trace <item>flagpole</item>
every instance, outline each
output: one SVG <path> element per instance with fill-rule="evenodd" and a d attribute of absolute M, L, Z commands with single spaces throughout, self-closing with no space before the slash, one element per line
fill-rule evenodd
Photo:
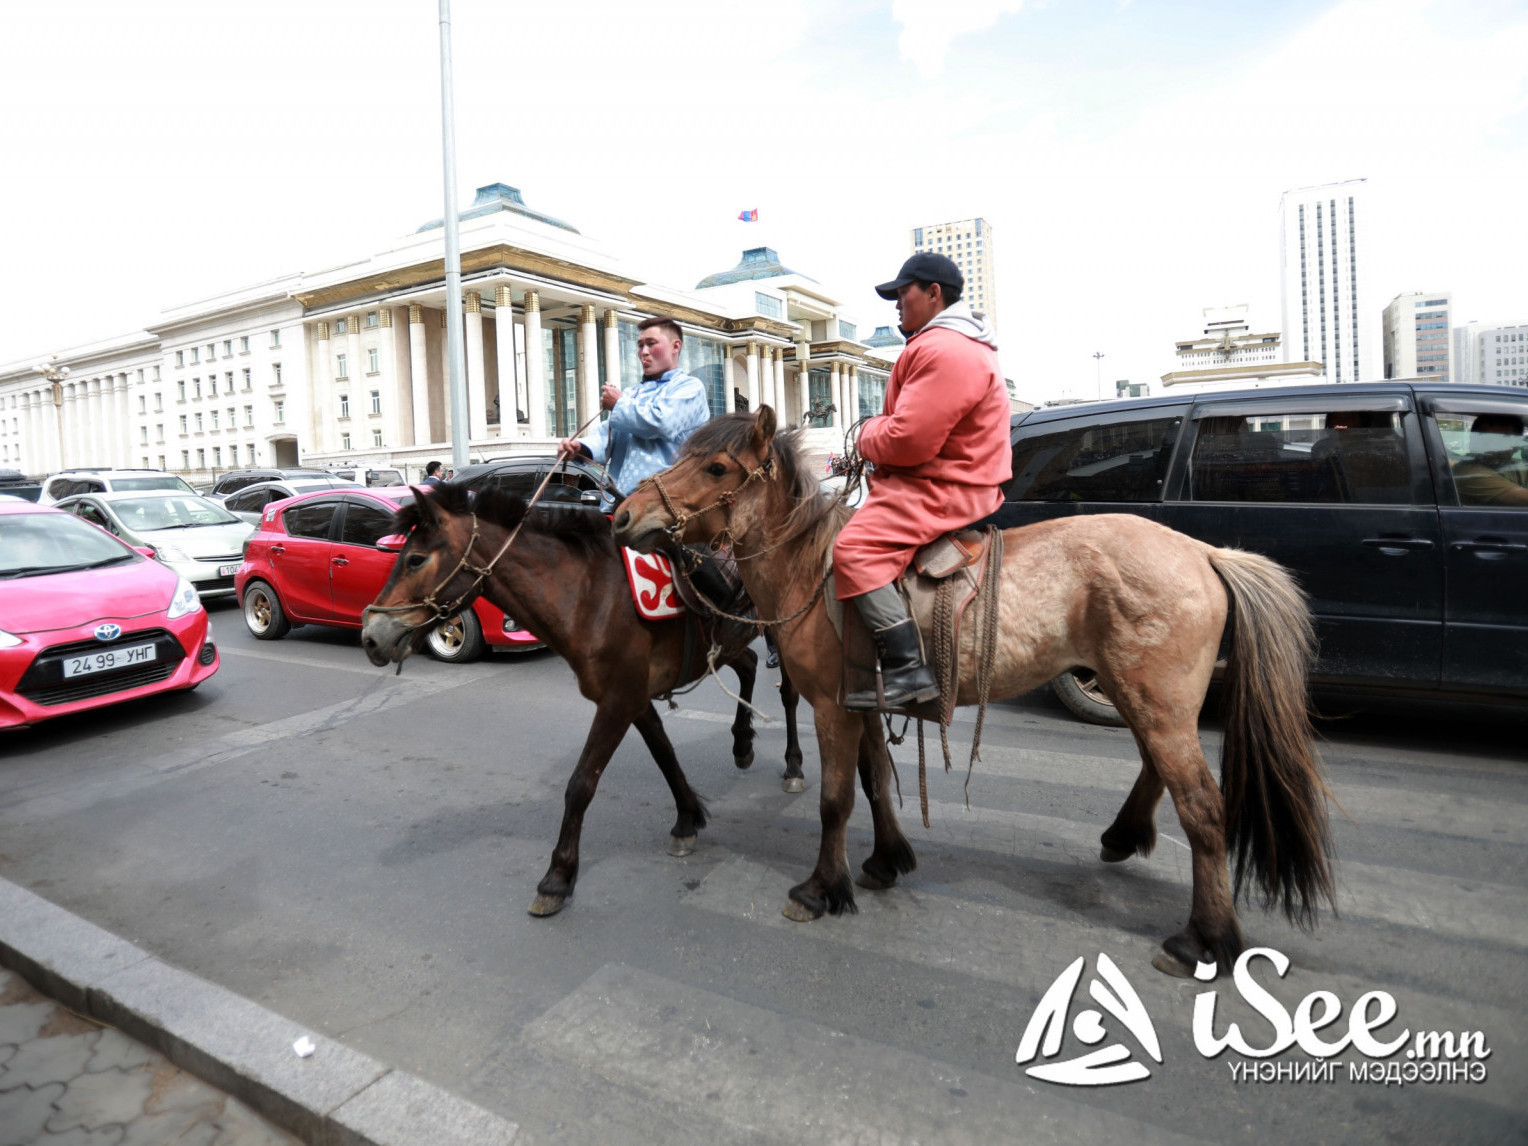
<path fill-rule="evenodd" d="M 445 251 L 444 256 L 448 361 L 448 385 L 451 419 L 451 437 L 453 468 L 459 471 L 470 463 L 468 404 L 465 371 L 461 270 L 455 160 L 450 0 L 439 0 L 439 19 L 442 97 L 442 154 L 443 158 Z"/>

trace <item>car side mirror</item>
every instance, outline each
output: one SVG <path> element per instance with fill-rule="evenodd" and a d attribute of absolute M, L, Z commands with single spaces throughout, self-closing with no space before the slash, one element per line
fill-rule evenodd
<path fill-rule="evenodd" d="M 389 534 L 378 538 L 375 544 L 378 549 L 390 552 L 401 552 L 407 544 L 408 538 L 406 534 Z"/>
<path fill-rule="evenodd" d="M 143 546 L 130 546 L 133 550 L 141 555 L 150 559 L 157 559 L 157 555 L 155 550 L 149 547 Z"/>
<path fill-rule="evenodd" d="M 598 490 L 584 490 L 580 496 L 581 504 L 597 506 L 601 503 L 601 496 Z"/>

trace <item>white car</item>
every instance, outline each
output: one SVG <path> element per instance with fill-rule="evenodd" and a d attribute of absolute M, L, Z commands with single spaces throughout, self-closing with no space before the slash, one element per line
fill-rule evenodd
<path fill-rule="evenodd" d="M 47 478 L 43 483 L 37 503 L 45 505 L 55 504 L 70 496 L 125 491 L 168 490 L 192 495 L 196 491 L 179 476 L 159 470 L 127 469 L 88 469 L 62 471 Z"/>
<path fill-rule="evenodd" d="M 220 505 L 198 495 L 156 490 L 78 495 L 61 500 L 56 506 L 110 532 L 128 544 L 153 551 L 154 557 L 186 578 L 202 598 L 234 596 L 234 574 L 243 558 L 243 545 L 255 527 L 230 513 Z"/>

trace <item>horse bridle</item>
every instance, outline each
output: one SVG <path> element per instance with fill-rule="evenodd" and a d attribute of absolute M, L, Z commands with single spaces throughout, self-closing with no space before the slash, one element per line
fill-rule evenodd
<path fill-rule="evenodd" d="M 664 485 L 660 474 L 655 474 L 645 479 L 637 488 L 650 484 L 656 488 L 667 512 L 673 519 L 673 524 L 664 530 L 675 547 L 682 546 L 681 535 L 690 522 L 701 518 L 720 507 L 724 512 L 724 527 L 710 540 L 709 547 L 713 552 L 732 544 L 733 539 L 730 531 L 731 511 L 736 503 L 738 495 L 752 483 L 759 480 L 775 480 L 774 457 L 772 447 L 759 465 L 750 471 L 731 449 L 725 452 L 746 476 L 738 486 L 722 494 L 711 504 L 692 512 L 683 512 L 676 507 Z"/>

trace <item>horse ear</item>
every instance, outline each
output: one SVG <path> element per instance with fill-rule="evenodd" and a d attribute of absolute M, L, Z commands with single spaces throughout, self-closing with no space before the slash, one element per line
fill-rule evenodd
<path fill-rule="evenodd" d="M 435 529 L 438 525 L 438 510 L 432 498 L 430 490 L 415 486 L 410 486 L 411 490 L 414 496 L 414 505 L 419 514 L 420 524 L 427 529 Z"/>
<path fill-rule="evenodd" d="M 777 430 L 777 424 L 775 412 L 769 405 L 760 405 L 755 418 L 755 441 L 760 453 L 766 452 Z"/>

